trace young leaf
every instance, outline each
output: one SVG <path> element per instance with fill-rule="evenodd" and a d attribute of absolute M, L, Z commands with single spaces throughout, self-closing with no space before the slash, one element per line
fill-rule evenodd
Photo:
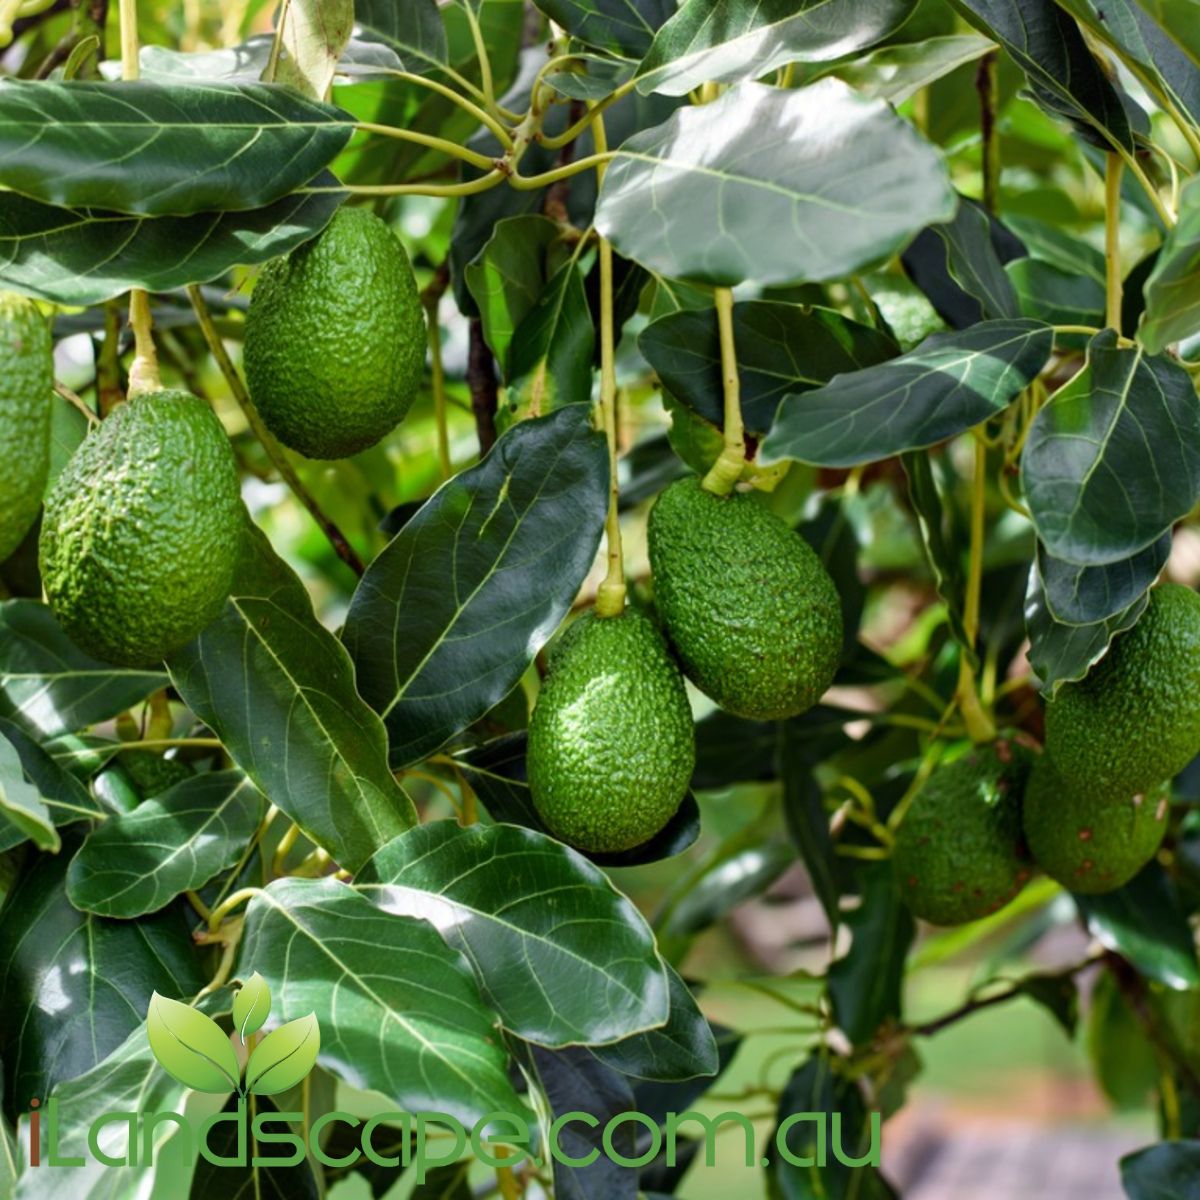
<path fill-rule="evenodd" d="M 283 55 L 279 58 L 277 78 L 279 83 L 288 85 L 317 100 L 324 99 L 332 83 L 342 51 L 349 41 L 354 25 L 354 0 L 291 0 L 288 8 L 281 13 Z"/>
<path fill-rule="evenodd" d="M 1138 339 L 1150 353 L 1160 353 L 1171 344 L 1200 331 L 1200 179 L 1192 179 L 1181 192 L 1178 222 L 1168 232 L 1161 251 L 1145 286 L 1146 307 L 1138 330 Z"/>
<path fill-rule="evenodd" d="M 655 32 L 675 11 L 674 0 L 536 0 L 537 7 L 572 36 L 597 49 L 628 58 L 641 59 L 650 48 Z"/>
<path fill-rule="evenodd" d="M 156 991 L 152 995 L 147 1016 L 147 1031 L 150 1047 L 162 1068 L 187 1087 L 203 1092 L 224 1093 L 238 1085 L 240 1070 L 231 1042 L 215 1021 L 197 1009 L 163 996 Z"/>
<path fill-rule="evenodd" d="M 244 1045 L 248 1037 L 258 1031 L 265 1022 L 269 1013 L 271 1001 L 270 989 L 260 973 L 255 971 L 241 988 L 235 994 L 232 1013 L 235 1029 Z"/>
<path fill-rule="evenodd" d="M 52 818 L 36 787 L 25 780 L 21 758 L 12 744 L 0 733 L 0 827 L 7 824 L 18 835 L 18 840 L 30 838 L 39 849 L 57 853 L 62 845 Z M 4 829 L 0 828 L 0 844 L 11 844 Z"/>
<path fill-rule="evenodd" d="M 246 1067 L 246 1086 L 249 1092 L 256 1095 L 272 1095 L 299 1084 L 315 1066 L 320 1046 L 320 1034 L 317 1019 L 313 1012 L 287 1023 L 268 1033 L 264 1039 L 254 1047 Z"/>

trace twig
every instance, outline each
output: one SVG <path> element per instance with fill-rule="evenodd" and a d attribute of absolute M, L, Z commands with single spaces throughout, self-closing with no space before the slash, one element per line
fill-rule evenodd
<path fill-rule="evenodd" d="M 99 418 L 76 393 L 56 380 L 54 387 L 55 392 L 84 415 L 89 424 L 95 424 L 99 422 Z"/>
<path fill-rule="evenodd" d="M 482 322 L 479 318 L 472 318 L 469 327 L 469 349 L 467 375 L 481 456 L 486 454 L 495 443 L 497 436 L 495 419 L 498 405 L 498 383 L 496 379 L 494 357 L 484 338 Z"/>

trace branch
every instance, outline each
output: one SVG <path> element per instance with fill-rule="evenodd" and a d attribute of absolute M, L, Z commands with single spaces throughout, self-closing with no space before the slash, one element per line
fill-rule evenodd
<path fill-rule="evenodd" d="M 469 328 L 469 350 L 467 375 L 481 456 L 485 455 L 495 443 L 497 436 L 495 419 L 498 406 L 498 385 L 496 377 L 494 357 L 484 338 L 482 322 L 479 318 L 472 318 Z"/>

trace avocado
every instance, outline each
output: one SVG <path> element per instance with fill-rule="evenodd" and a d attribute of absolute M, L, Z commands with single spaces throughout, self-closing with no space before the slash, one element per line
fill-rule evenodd
<path fill-rule="evenodd" d="M 245 520 L 236 461 L 220 422 L 205 402 L 183 391 L 163 391 L 139 395 L 118 406 L 84 441 L 65 467 L 48 496 L 38 549 L 43 581 L 52 610 L 68 636 L 86 653 L 120 666 L 154 665 L 194 637 L 219 614 L 228 595 Z"/>
<path fill-rule="evenodd" d="M 253 292 L 245 330 L 244 363 L 251 397 L 268 429 L 285 445 L 312 459 L 349 457 L 377 443 L 404 419 L 414 400 L 422 379 L 426 342 L 424 315 L 411 264 L 404 249 L 386 223 L 364 208 L 341 208 L 321 235 L 265 266 Z"/>
<path fill-rule="evenodd" d="M 722 708 L 738 716 L 772 720 L 797 715 L 812 707 L 831 684 L 842 652 L 843 630 L 839 595 L 819 558 L 809 545 L 782 520 L 746 493 L 719 497 L 702 488 L 699 478 L 687 477 L 670 484 L 659 497 L 649 517 L 649 550 L 656 600 L 668 637 L 690 679 Z"/>
<path fill-rule="evenodd" d="M 1078 791 L 1067 782 L 1046 754 L 1035 764 L 1026 788 L 1023 806 L 1023 826 L 1029 848 L 1041 870 L 1074 893 L 1090 894 L 1107 892 L 1125 885 L 1156 854 L 1167 829 L 1169 809 L 1169 786 L 1161 784 L 1148 794 L 1124 795 Z"/>
<path fill-rule="evenodd" d="M 54 378 L 50 325 L 32 301 L 10 293 L 0 293 L 0 464 L 0 562 L 12 555 L 35 521 L 42 502 L 49 466 L 50 408 Z"/>
<path fill-rule="evenodd" d="M 1183 769 L 1200 749 L 1200 594 L 1178 584 L 1162 584 L 1150 590 L 1148 607 L 1134 628 L 1115 637 L 1105 657 L 1079 682 L 1064 684 L 1046 707 L 1045 749 L 1073 790 L 1081 794 L 1125 795 L 1145 794 Z"/>
<path fill-rule="evenodd" d="M 619 852 L 645 843 L 667 824 L 686 794 L 695 761 L 694 729 L 684 682 L 658 630 L 647 616 L 631 607 L 615 617 L 598 617 L 593 611 L 573 622 L 552 650 L 544 683 L 529 724 L 527 766 L 533 804 L 550 832 L 571 845 L 593 852 Z"/>
<path fill-rule="evenodd" d="M 1011 742 L 999 741 L 990 746 L 973 748 L 962 757 L 935 769 L 917 794 L 898 828 L 893 863 L 903 897 L 914 915 L 939 925 L 961 924 L 988 915 L 1012 901 L 1032 875 L 1032 863 L 1022 841 L 1021 799 L 1031 764 L 1030 752 Z"/>
<path fill-rule="evenodd" d="M 150 750 L 125 750 L 119 755 L 121 764 L 128 773 L 143 799 L 149 799 L 168 790 L 176 784 L 192 777 L 194 773 L 188 765 L 180 760 L 167 758 Z"/>

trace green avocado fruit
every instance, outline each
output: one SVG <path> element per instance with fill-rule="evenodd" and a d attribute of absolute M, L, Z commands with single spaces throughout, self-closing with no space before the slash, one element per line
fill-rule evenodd
<path fill-rule="evenodd" d="M 167 758 L 150 750 L 124 750 L 120 755 L 120 761 L 134 783 L 143 799 L 149 799 L 162 793 L 179 783 L 192 777 L 194 773 L 188 764 L 177 759 Z"/>
<path fill-rule="evenodd" d="M 746 493 L 719 497 L 704 489 L 696 476 L 674 481 L 659 497 L 649 517 L 649 552 L 656 602 L 668 636 L 689 678 L 722 708 L 738 716 L 768 720 L 798 715 L 814 705 L 831 684 L 842 653 L 843 629 L 839 596 L 820 559 L 808 544 L 782 520 Z"/>
<path fill-rule="evenodd" d="M 0 562 L 12 555 L 35 521 L 42 502 L 49 466 L 50 408 L 54 377 L 50 325 L 32 301 L 10 293 L 0 293 L 0 464 Z"/>
<path fill-rule="evenodd" d="M 1115 890 L 1131 880 L 1158 851 L 1167 829 L 1169 809 L 1169 787 L 1160 785 L 1147 794 L 1117 795 L 1078 791 L 1067 783 L 1049 757 L 1043 754 L 1032 770 L 1023 801 L 1023 823 L 1027 844 L 1041 870 L 1074 893 L 1095 894 Z"/>
<path fill-rule="evenodd" d="M 87 654 L 126 667 L 154 665 L 189 641 L 217 617 L 229 593 L 245 519 L 235 458 L 219 420 L 205 402 L 186 392 L 169 390 L 139 395 L 118 406 L 85 440 L 69 461 L 48 496 L 38 549 L 44 586 L 53 612 L 69 637 Z"/>
<path fill-rule="evenodd" d="M 264 267 L 252 296 L 245 332 L 244 363 L 251 397 L 268 429 L 285 445 L 312 459 L 345 458 L 375 445 L 405 418 L 421 384 L 426 346 L 425 319 L 413 271 L 404 248 L 385 222 L 365 209 L 343 207 L 319 236 Z"/>
<path fill-rule="evenodd" d="M 551 652 L 546 678 L 529 724 L 527 758 L 528 779 L 535 808 L 552 834 L 569 844 L 591 852 L 620 852 L 645 843 L 668 823 L 686 794 L 695 761 L 694 728 L 684 682 L 652 620 L 631 607 L 618 616 L 601 618 L 590 612 L 572 623 Z"/>
<path fill-rule="evenodd" d="M 1078 794 L 1143 795 L 1184 768 L 1200 751 L 1200 595 L 1179 584 L 1163 584 L 1151 589 L 1148 606 L 1135 627 L 1115 638 L 1106 656 L 1079 682 L 1064 684 L 1046 707 L 1045 749 L 1069 784 Z"/>
<path fill-rule="evenodd" d="M 904 900 L 915 915 L 938 925 L 958 925 L 989 915 L 1013 900 L 1032 875 L 1032 863 L 1022 840 L 1021 800 L 1032 760 L 1025 748 L 1003 740 L 990 746 L 976 747 L 959 759 L 935 769 L 914 799 L 898 828 L 893 863 Z"/>

